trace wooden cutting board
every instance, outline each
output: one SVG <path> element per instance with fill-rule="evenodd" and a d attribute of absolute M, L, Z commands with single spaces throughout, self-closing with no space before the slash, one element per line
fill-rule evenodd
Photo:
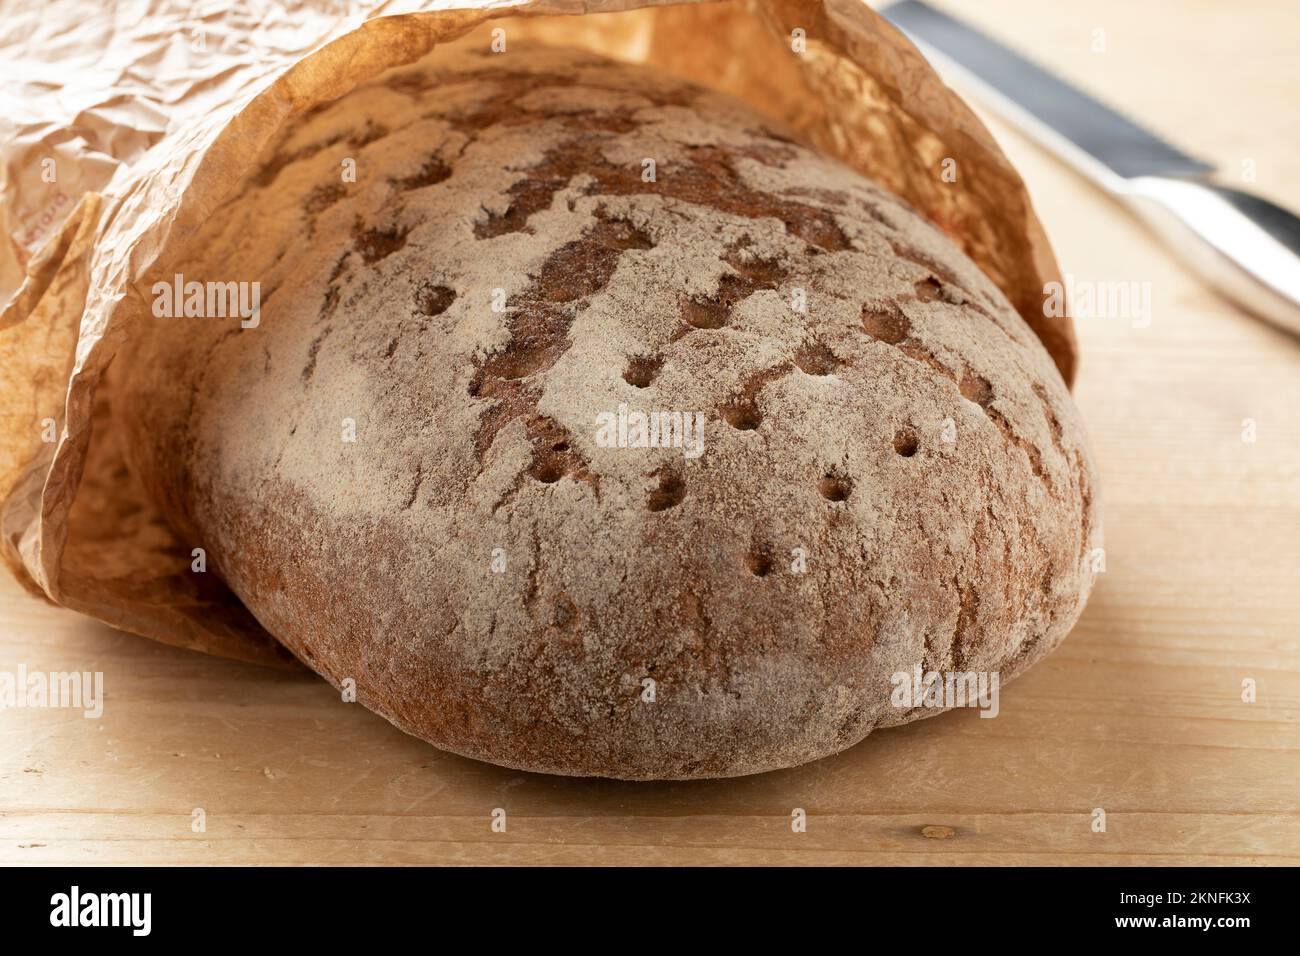
<path fill-rule="evenodd" d="M 1150 282 L 1152 322 L 1094 318 L 1078 323 L 1084 363 L 1076 392 L 1099 462 L 1106 513 L 1107 567 L 1076 633 L 1050 659 L 1004 690 L 997 720 L 963 710 L 877 734 L 841 755 L 798 769 L 729 781 L 653 784 L 574 780 L 513 772 L 446 755 L 398 731 L 307 674 L 288 676 L 166 648 L 31 600 L 7 577 L 0 581 L 0 670 L 99 670 L 105 674 L 105 710 L 98 721 L 67 710 L 0 711 L 0 863 L 764 863 L 1031 864 L 1300 863 L 1300 343 L 1243 316 L 1205 290 L 1119 209 L 1012 132 L 991 123 L 1029 183 L 1064 270 L 1083 280 Z M 1030 0 L 989 0 L 958 12 L 1222 168 L 1228 181 L 1254 168 L 1253 190 L 1300 209 L 1300 118 L 1293 41 L 1300 32 L 1300 7 L 1257 0 L 1196 4 L 1110 0 L 1050 9 Z M 790 827 L 796 807 L 807 813 L 806 833 Z M 1242 702 L 1245 679 L 1255 681 L 1257 700 Z M 1105 810 L 1106 832 L 1093 832 L 1096 808 Z M 497 809 L 505 811 L 505 833 L 491 827 Z M 1242 440 L 1246 420 L 1253 420 L 1255 441 Z"/>

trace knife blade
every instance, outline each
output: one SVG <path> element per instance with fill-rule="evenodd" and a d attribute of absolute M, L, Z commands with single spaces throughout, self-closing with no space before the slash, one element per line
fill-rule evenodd
<path fill-rule="evenodd" d="M 965 23 L 916 0 L 902 0 L 880 10 L 882 14 L 989 107 L 1137 213 L 1182 259 L 1220 292 L 1248 310 L 1296 334 L 1300 334 L 1300 217 L 1260 197 L 1210 181 L 1213 166 L 1168 144 L 1135 123 Z"/>

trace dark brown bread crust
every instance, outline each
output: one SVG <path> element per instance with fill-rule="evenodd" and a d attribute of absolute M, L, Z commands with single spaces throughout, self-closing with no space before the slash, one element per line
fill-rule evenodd
<path fill-rule="evenodd" d="M 1097 526 L 1091 466 L 1072 401 L 1044 348 L 994 286 L 942 236 L 888 193 L 799 145 L 737 103 L 657 75 L 571 53 L 536 51 L 438 61 L 440 73 L 396 75 L 300 121 L 175 269 L 195 278 L 261 281 L 263 324 L 243 331 L 232 320 L 147 319 L 119 371 L 134 467 L 178 528 L 199 546 L 266 628 L 335 685 L 353 679 L 361 701 L 410 732 L 454 752 L 522 769 L 643 779 L 727 776 L 794 765 L 850 746 L 872 730 L 936 712 L 890 704 L 890 675 L 912 668 L 1000 671 L 1003 682 L 1043 656 L 1068 633 L 1092 586 L 1086 560 Z M 595 417 L 619 408 L 705 413 L 704 449 L 601 447 Z M 339 183 L 340 164 L 355 160 L 357 182 Z M 344 419 L 355 420 L 356 442 L 341 441 Z"/>

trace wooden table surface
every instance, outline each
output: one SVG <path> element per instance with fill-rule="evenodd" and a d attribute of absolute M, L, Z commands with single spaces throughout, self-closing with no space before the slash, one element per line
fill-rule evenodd
<path fill-rule="evenodd" d="M 1004 690 L 998 720 L 961 710 L 876 735 L 842 754 L 802 768 L 731 781 L 649 784 L 575 780 L 514 772 L 446 755 L 398 731 L 307 674 L 289 676 L 159 646 L 32 600 L 0 573 L 0 669 L 104 671 L 106 708 L 99 721 L 57 709 L 0 711 L 0 863 L 632 863 L 1106 864 L 1300 863 L 1300 343 L 1244 316 L 1202 288 L 1121 210 L 1009 130 L 990 122 L 1028 181 L 1065 271 L 1082 280 L 1150 282 L 1152 322 L 1092 318 L 1078 323 L 1084 362 L 1076 393 L 1099 461 L 1106 514 L 1107 568 L 1075 633 L 1051 658 Z M 1217 164 L 1231 181 L 1253 164 L 1258 192 L 1300 209 L 1300 97 L 1292 42 L 1300 32 L 1300 7 L 1265 2 L 1146 3 L 1137 11 L 1121 0 L 1048 6 L 1022 0 L 974 4 L 962 14 Z M 806 833 L 791 832 L 794 807 L 807 811 Z M 1242 702 L 1242 681 L 1255 680 L 1258 700 Z M 1106 811 L 1106 832 L 1093 832 L 1094 807 Z M 491 829 L 496 807 L 506 810 L 505 833 Z M 1246 419 L 1255 422 L 1255 442 L 1242 441 Z M 192 829 L 195 809 L 202 809 L 206 830 Z"/>

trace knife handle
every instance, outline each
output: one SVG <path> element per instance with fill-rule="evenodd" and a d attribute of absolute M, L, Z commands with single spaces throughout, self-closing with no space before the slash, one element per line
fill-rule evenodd
<path fill-rule="evenodd" d="M 1183 258 L 1191 263 L 1201 276 L 1243 307 L 1295 334 L 1300 335 L 1300 218 L 1271 202 L 1245 192 L 1196 180 L 1149 176 L 1123 180 L 1116 192 Z"/>

